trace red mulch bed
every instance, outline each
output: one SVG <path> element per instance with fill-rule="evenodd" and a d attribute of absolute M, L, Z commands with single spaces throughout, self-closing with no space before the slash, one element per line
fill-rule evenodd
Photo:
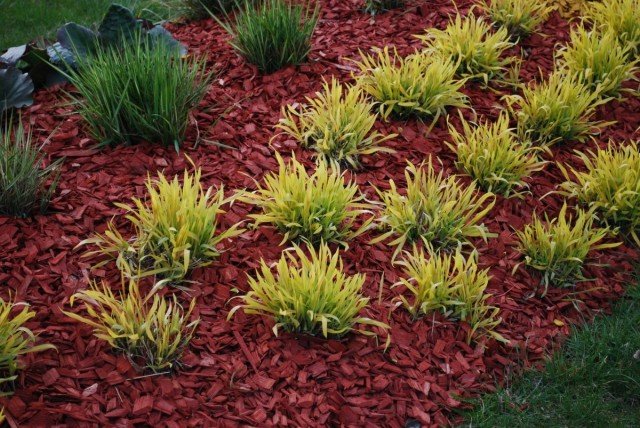
<path fill-rule="evenodd" d="M 529 221 L 534 210 L 555 216 L 563 200 L 556 194 L 540 199 L 563 180 L 558 168 L 551 163 L 530 179 L 531 193 L 524 200 L 499 198 L 486 223 L 499 237 L 487 243 L 477 242 L 482 267 L 490 267 L 492 303 L 500 307 L 503 321 L 498 331 L 512 342 L 510 346 L 491 341 L 470 346 L 465 343 L 466 326 L 437 317 L 413 322 L 402 308 L 394 309 L 393 300 L 402 290 L 389 288 L 401 272 L 390 264 L 392 249 L 382 244 L 368 245 L 371 235 L 357 238 L 343 254 L 347 271 L 367 273 L 365 291 L 373 303 L 367 315 L 390 323 L 393 343 L 385 353 L 380 342 L 354 334 L 340 341 L 288 336 L 274 337 L 268 319 L 238 315 L 229 323 L 226 319 L 234 289 L 247 290 L 246 275 L 255 269 L 261 257 L 273 262 L 281 256 L 280 235 L 267 228 L 247 232 L 227 245 L 229 250 L 212 266 L 193 272 L 191 294 L 197 298 L 197 315 L 203 319 L 184 359 L 186 367 L 175 375 L 140 377 L 123 356 L 115 354 L 87 328 L 62 315 L 71 294 L 86 287 L 88 277 L 117 279 L 115 269 L 93 271 L 74 246 L 105 226 L 119 211 L 113 204 L 143 194 L 147 172 L 178 173 L 188 166 L 184 154 L 202 166 L 207 185 L 224 185 L 228 189 L 252 187 L 252 179 L 276 167 L 273 151 L 294 152 L 311 166 L 311 153 L 280 137 L 269 144 L 282 106 L 318 91 L 322 78 L 337 75 L 344 81 L 350 80 L 350 59 L 373 46 L 395 45 L 403 55 L 420 45 L 411 35 L 433 26 L 443 27 L 454 8 L 450 2 L 417 2 L 419 6 L 373 17 L 360 13 L 360 0 L 322 0 L 323 10 L 308 63 L 262 77 L 227 46 L 225 33 L 212 20 L 169 26 L 194 54 L 206 54 L 218 74 L 205 100 L 195 114 L 194 123 L 181 153 L 150 144 L 96 150 L 81 120 L 64 106 L 65 94 L 59 89 L 40 92 L 26 115 L 42 142 L 54 130 L 46 149 L 52 160 L 65 156 L 61 183 L 49 214 L 26 219 L 0 218 L 0 281 L 7 285 L 3 290 L 29 302 L 38 315 L 28 326 L 41 335 L 41 341 L 55 344 L 59 350 L 27 355 L 14 395 L 3 400 L 10 424 L 29 426 L 80 425 L 255 426 L 308 426 L 327 425 L 400 427 L 413 418 L 424 426 L 452 424 L 462 399 L 492 390 L 507 373 L 540 362 L 569 332 L 569 326 L 608 309 L 611 300 L 623 294 L 637 251 L 628 245 L 595 254 L 585 274 L 594 280 L 572 289 L 551 290 L 544 299 L 535 293 L 539 277 L 521 268 L 511 274 L 520 257 L 513 247 L 513 231 Z M 427 125 L 412 120 L 377 123 L 379 130 L 400 135 L 390 144 L 398 153 L 367 157 L 356 179 L 365 193 L 374 199 L 373 185 L 385 187 L 390 178 L 401 181 L 407 159 L 417 164 L 431 155 L 438 157 L 446 170 L 453 173 L 453 155 L 446 147 L 446 123 L 443 119 L 427 134 Z M 547 36 L 535 35 L 521 43 L 526 55 L 520 76 L 526 81 L 551 71 L 554 45 L 567 39 L 569 24 L 554 13 L 541 30 Z M 597 139 L 602 146 L 611 138 L 617 143 L 636 137 L 640 121 L 640 100 L 634 97 L 599 108 L 598 119 L 618 121 Z M 501 91 L 490 91 L 472 83 L 465 87 L 477 114 L 495 119 L 501 108 Z M 555 147 L 553 160 L 575 164 L 571 151 L 582 147 L 578 143 Z M 246 218 L 249 207 L 237 203 L 223 219 L 225 226 Z M 208 143 L 193 148 L 197 136 L 234 147 L 232 151 Z M 385 286 L 378 301 L 379 283 L 384 272 Z M 458 1 L 463 12 L 471 4 Z"/>

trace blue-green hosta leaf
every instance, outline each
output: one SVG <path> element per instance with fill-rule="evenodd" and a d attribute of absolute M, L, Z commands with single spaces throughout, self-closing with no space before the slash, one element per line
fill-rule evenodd
<path fill-rule="evenodd" d="M 132 38 L 136 30 L 140 29 L 140 25 L 134 16 L 131 10 L 118 4 L 112 4 L 106 13 L 98 30 L 98 36 L 103 45 L 110 45 L 124 40 L 128 40 Z"/>
<path fill-rule="evenodd" d="M 164 28 L 160 25 L 156 25 L 151 29 L 147 33 L 147 34 L 152 43 L 152 46 L 163 44 L 170 48 L 171 50 L 175 50 L 180 56 L 185 56 L 187 52 L 186 47 L 172 36 L 171 33 Z"/>
<path fill-rule="evenodd" d="M 22 72 L 14 67 L 4 69 L 0 69 L 0 113 L 11 108 L 19 108 L 33 104 L 32 94 L 34 90 L 34 86 L 32 81 L 28 74 Z"/>
<path fill-rule="evenodd" d="M 89 54 L 95 51 L 98 41 L 97 35 L 90 29 L 81 25 L 72 22 L 66 24 L 59 29 L 57 33 L 57 39 L 59 44 L 68 51 L 75 52 L 80 56 L 84 57 Z"/>

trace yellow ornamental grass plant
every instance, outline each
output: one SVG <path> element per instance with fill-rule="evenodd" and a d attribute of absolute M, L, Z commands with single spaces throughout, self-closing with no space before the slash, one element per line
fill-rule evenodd
<path fill-rule="evenodd" d="M 483 10 L 491 19 L 494 23 L 506 29 L 509 34 L 514 37 L 525 37 L 536 31 L 540 24 L 546 20 L 549 14 L 554 8 L 549 6 L 546 2 L 542 1 L 539 2 L 527 0 L 482 0 L 480 3 Z"/>
<path fill-rule="evenodd" d="M 446 143 L 457 156 L 456 167 L 463 171 L 476 181 L 483 190 L 500 194 L 506 197 L 513 195 L 520 195 L 519 190 L 527 185 L 523 179 L 542 169 L 545 163 L 538 160 L 537 153 L 540 149 L 519 143 L 514 131 L 509 126 L 509 115 L 504 111 L 494 123 L 485 122 L 475 127 L 462 118 L 462 132 L 458 132 L 453 125 L 449 125 L 449 130 L 453 140 L 453 144 Z"/>
<path fill-rule="evenodd" d="M 432 117 L 434 122 L 442 115 L 446 114 L 449 107 L 466 107 L 467 98 L 460 90 L 464 84 L 464 80 L 454 80 L 457 66 L 452 60 L 437 58 L 427 53 L 416 53 L 405 58 L 399 57 L 395 48 L 392 54 L 386 47 L 372 55 L 361 53 L 361 61 L 355 63 L 360 72 L 355 78 L 357 85 L 379 103 L 381 116 L 386 119 L 392 114 L 401 117 L 415 116 Z"/>
<path fill-rule="evenodd" d="M 407 187 L 402 193 L 398 190 L 394 181 L 390 179 L 390 189 L 386 191 L 376 189 L 384 206 L 381 216 L 378 220 L 380 227 L 388 231 L 374 239 L 372 244 L 394 237 L 388 244 L 396 247 L 393 259 L 401 252 L 405 244 L 420 241 L 437 249 L 448 249 L 466 244 L 469 238 L 478 237 L 485 239 L 495 236 L 484 225 L 479 223 L 495 204 L 494 194 L 487 193 L 480 196 L 476 195 L 476 186 L 474 181 L 468 187 L 459 182 L 456 176 L 445 177 L 442 171 L 436 174 L 430 159 L 425 166 L 417 168 L 410 162 L 405 172 Z"/>
<path fill-rule="evenodd" d="M 263 260 L 259 269 L 254 277 L 249 277 L 250 290 L 246 295 L 239 297 L 243 303 L 234 307 L 229 314 L 229 319 L 241 308 L 245 314 L 256 314 L 271 317 L 276 322 L 272 330 L 277 337 L 279 330 L 329 337 L 340 337 L 354 330 L 375 337 L 375 332 L 356 328 L 356 324 L 375 326 L 386 330 L 390 329 L 385 323 L 361 316 L 360 312 L 368 306 L 368 299 L 359 294 L 365 281 L 365 274 L 348 275 L 343 272 L 343 263 L 338 251 L 333 253 L 325 243 L 317 250 L 310 246 L 307 253 L 297 246 L 285 252 L 276 265 L 274 274 L 272 267 Z M 387 334 L 387 346 L 390 339 Z"/>
<path fill-rule="evenodd" d="M 53 345 L 47 344 L 35 345 L 36 337 L 32 331 L 25 326 L 25 323 L 35 316 L 35 312 L 31 311 L 26 303 L 6 301 L 0 298 L 0 396 L 6 395 L 10 394 L 11 388 L 6 387 L 7 383 L 11 384 L 17 377 L 17 372 L 20 368 L 18 359 L 22 355 L 30 353 L 38 352 L 49 349 L 56 349 Z M 23 307 L 20 311 L 15 313 L 18 307 Z"/>
<path fill-rule="evenodd" d="M 603 0 L 590 2 L 585 14 L 586 18 L 593 23 L 594 27 L 603 31 L 610 31 L 614 33 L 623 44 L 628 44 L 632 51 L 631 56 L 638 53 L 640 49 L 640 0 Z"/>
<path fill-rule="evenodd" d="M 191 269 L 207 265 L 220 255 L 217 245 L 224 240 L 239 235 L 242 231 L 237 224 L 218 234 L 218 216 L 224 212 L 221 207 L 233 201 L 233 197 L 225 198 L 223 187 L 214 192 L 212 187 L 205 191 L 201 183 L 201 170 L 197 169 L 193 175 L 185 170 L 181 184 L 177 176 L 170 182 L 161 172 L 156 180 L 148 179 L 146 185 L 148 196 L 147 202 L 137 198 L 133 198 L 133 206 L 122 204 L 115 204 L 127 212 L 126 218 L 133 227 L 135 233 L 131 240 L 126 240 L 112 224 L 104 234 L 83 241 L 78 245 L 93 244 L 98 245 L 98 250 L 87 253 L 88 256 L 99 254 L 115 258 L 120 269 L 124 272 L 142 272 L 144 276 L 155 275 L 163 277 L 168 282 L 181 282 Z"/>
<path fill-rule="evenodd" d="M 582 142 L 590 135 L 596 133 L 609 123 L 594 122 L 590 120 L 595 112 L 596 107 L 609 101 L 609 98 L 601 98 L 599 94 L 590 90 L 588 86 L 582 83 L 578 76 L 554 72 L 546 82 L 532 85 L 524 86 L 522 95 L 511 95 L 505 97 L 509 105 L 512 115 L 518 120 L 518 132 L 520 138 L 535 145 L 548 146 L 558 142 L 576 140 Z"/>
<path fill-rule="evenodd" d="M 558 60 L 562 72 L 571 75 L 575 75 L 592 91 L 597 92 L 604 97 L 614 97 L 620 94 L 622 83 L 626 80 L 634 79 L 638 60 L 629 60 L 630 45 L 623 45 L 611 30 L 603 33 L 596 31 L 589 31 L 581 26 L 572 30 L 570 40 L 566 46 L 560 50 Z"/>
<path fill-rule="evenodd" d="M 423 251 L 414 246 L 412 253 L 406 252 L 405 258 L 397 264 L 404 267 L 405 278 L 395 285 L 404 285 L 414 298 L 410 301 L 403 296 L 398 297 L 405 308 L 415 317 L 426 315 L 433 311 L 440 311 L 446 316 L 465 321 L 472 327 L 467 338 L 469 342 L 475 334 L 484 334 L 501 341 L 507 341 L 493 329 L 502 321 L 497 317 L 499 309 L 489 305 L 486 300 L 492 296 L 485 292 L 489 282 L 488 269 L 480 270 L 477 265 L 477 254 L 474 250 L 466 259 L 458 248 L 453 254 L 428 251 L 428 258 Z"/>
<path fill-rule="evenodd" d="M 164 298 L 153 292 L 146 297 L 141 294 L 137 280 L 132 278 L 127 281 L 123 277 L 122 290 L 119 296 L 115 295 L 107 283 L 92 283 L 88 289 L 75 294 L 69 299 L 72 306 L 76 299 L 84 302 L 88 317 L 71 312 L 63 312 L 68 316 L 93 328 L 96 337 L 109 343 L 111 347 L 123 353 L 131 362 L 137 369 L 147 368 L 155 372 L 167 371 L 179 366 L 179 359 L 190 341 L 200 320 L 189 321 L 195 305 L 195 298 L 191 303 L 187 311 L 184 311 L 174 295 L 172 299 Z"/>
<path fill-rule="evenodd" d="M 379 132 L 372 131 L 377 115 L 370 112 L 373 106 L 359 88 L 350 86 L 346 89 L 333 77 L 330 83 L 323 84 L 323 91 L 316 94 L 316 98 L 307 98 L 308 106 L 304 107 L 299 111 L 290 105 L 283 109 L 283 117 L 276 126 L 299 141 L 305 147 L 313 147 L 326 161 L 335 161 L 346 164 L 353 168 L 359 168 L 359 156 L 372 154 L 378 152 L 393 152 L 393 150 L 380 146 L 384 141 L 394 138 L 395 134 L 384 137 Z"/>
<path fill-rule="evenodd" d="M 509 41 L 509 35 L 506 28 L 499 28 L 493 32 L 490 24 L 486 23 L 483 18 L 478 18 L 471 14 L 464 18 L 458 14 L 450 22 L 446 29 L 442 30 L 434 28 L 429 29 L 427 35 L 416 35 L 427 47 L 427 52 L 436 57 L 454 61 L 457 67 L 457 74 L 463 77 L 477 78 L 481 79 L 486 83 L 493 77 L 505 71 L 507 66 L 513 62 L 513 58 L 502 58 L 504 51 L 515 45 Z"/>
<path fill-rule="evenodd" d="M 595 211 L 603 223 L 611 228 L 619 228 L 621 232 L 630 237 L 640 246 L 640 146 L 635 142 L 631 142 L 625 146 L 618 148 L 611 146 L 604 150 L 590 151 L 584 153 L 576 152 L 579 157 L 585 165 L 585 169 L 580 169 L 569 168 L 559 165 L 567 181 L 561 185 L 561 194 L 570 197 L 575 197 L 582 204 Z"/>
<path fill-rule="evenodd" d="M 265 175 L 263 186 L 257 183 L 258 189 L 252 193 L 245 193 L 241 200 L 259 206 L 262 212 L 250 215 L 256 226 L 263 224 L 271 224 L 284 234 L 282 243 L 289 241 L 304 241 L 314 246 L 322 242 L 336 242 L 347 247 L 347 241 L 363 233 L 370 228 L 373 218 L 371 209 L 375 207 L 366 201 L 354 182 L 345 183 L 343 174 L 336 167 L 332 168 L 325 162 L 320 162 L 313 174 L 309 175 L 303 165 L 293 157 L 287 164 L 278 153 L 279 170 Z M 364 214 L 372 214 L 360 227 L 354 230 L 358 217 Z"/>
<path fill-rule="evenodd" d="M 525 265 L 539 271 L 542 275 L 541 283 L 544 287 L 544 296 L 550 285 L 557 286 L 569 286 L 582 279 L 582 268 L 590 251 L 616 247 L 621 243 L 599 243 L 610 233 L 608 228 L 594 228 L 595 216 L 593 211 L 576 210 L 575 220 L 570 216 L 566 215 L 567 207 L 565 203 L 556 219 L 543 221 L 534 214 L 531 224 L 525 226 L 523 230 L 517 232 L 518 244 L 518 250 L 523 254 Z"/>

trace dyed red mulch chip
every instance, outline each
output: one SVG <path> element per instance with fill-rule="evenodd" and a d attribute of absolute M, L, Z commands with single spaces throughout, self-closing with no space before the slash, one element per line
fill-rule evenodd
<path fill-rule="evenodd" d="M 417 6 L 372 17 L 360 12 L 359 0 L 322 1 L 322 13 L 308 63 L 262 77 L 227 46 L 225 33 L 211 19 L 169 28 L 197 55 L 205 53 L 218 73 L 205 100 L 194 114 L 194 121 L 182 153 L 150 144 L 97 150 L 78 115 L 69 115 L 62 90 L 56 89 L 38 93 L 26 116 L 42 142 L 54 130 L 46 149 L 51 159 L 66 157 L 60 186 L 52 204 L 52 213 L 28 219 L 0 218 L 0 280 L 12 294 L 30 303 L 38 316 L 27 325 L 40 334 L 41 341 L 55 344 L 59 350 L 27 355 L 14 395 L 3 400 L 10 424 L 27 426 L 94 425 L 240 426 L 314 426 L 319 425 L 402 426 L 411 418 L 425 426 L 450 424 L 453 410 L 463 405 L 460 400 L 493 389 L 506 373 L 538 362 L 569 332 L 569 325 L 608 308 L 610 300 L 623 294 L 637 251 L 628 246 L 594 254 L 593 261 L 605 267 L 587 267 L 586 275 L 594 280 L 572 289 L 552 290 L 542 299 L 535 292 L 539 277 L 521 268 L 511 273 L 520 258 L 514 248 L 513 232 L 529 221 L 534 210 L 555 216 L 563 200 L 556 194 L 540 199 L 563 180 L 558 168 L 551 163 L 530 179 L 531 193 L 524 200 L 499 198 L 486 223 L 499 236 L 488 243 L 477 242 L 482 266 L 490 267 L 492 303 L 500 307 L 503 320 L 498 331 L 512 342 L 507 346 L 494 341 L 466 345 L 466 326 L 438 317 L 414 321 L 401 309 L 394 310 L 394 299 L 401 290 L 388 287 L 401 275 L 390 263 L 391 247 L 367 244 L 371 236 L 358 237 L 343 254 L 347 271 L 367 273 L 365 292 L 372 300 L 367 315 L 391 324 L 392 344 L 385 353 L 381 342 L 354 334 L 341 341 L 288 336 L 274 337 L 268 320 L 238 314 L 232 322 L 226 321 L 233 289 L 247 290 L 246 273 L 253 271 L 261 257 L 271 262 L 279 258 L 281 237 L 268 228 L 250 231 L 228 243 L 228 250 L 215 264 L 195 272 L 191 295 L 197 298 L 197 314 L 202 320 L 179 374 L 144 377 L 134 371 L 124 356 L 115 355 L 87 329 L 62 314 L 71 294 L 86 287 L 88 278 L 118 278 L 114 269 L 92 271 L 74 245 L 103 228 L 118 211 L 113 202 L 127 202 L 131 196 L 143 197 L 147 172 L 178 173 L 188 166 L 186 154 L 202 167 L 206 183 L 233 189 L 253 186 L 252 179 L 276 167 L 273 151 L 290 152 L 311 165 L 311 154 L 281 136 L 269 143 L 282 106 L 321 89 L 322 79 L 334 75 L 350 81 L 351 59 L 374 46 L 394 45 L 405 55 L 420 45 L 412 36 L 431 26 L 443 27 L 454 8 L 450 1 L 416 2 Z M 449 136 L 443 119 L 428 133 L 428 125 L 413 120 L 378 122 L 379 131 L 400 134 L 390 145 L 397 153 L 366 157 L 356 180 L 367 195 L 374 197 L 373 185 L 385 187 L 390 178 L 402 182 L 406 160 L 416 163 L 437 155 L 446 171 L 453 172 L 453 155 L 443 143 Z M 567 40 L 569 24 L 554 13 L 541 32 L 521 42 L 525 57 L 520 75 L 524 82 L 551 71 L 554 45 Z M 599 108 L 598 119 L 618 121 L 603 132 L 596 144 L 620 143 L 636 137 L 640 121 L 640 99 L 630 98 Z M 493 92 L 470 82 L 465 89 L 477 114 L 494 119 L 502 107 L 500 88 Z M 554 161 L 576 164 L 572 152 L 579 144 L 554 147 Z M 223 219 L 224 227 L 246 218 L 248 207 L 237 203 Z M 208 141 L 233 146 L 232 150 L 204 142 L 193 148 L 197 135 Z M 458 5 L 464 12 L 471 3 L 462 1 Z M 378 300 L 382 274 L 386 283 Z M 579 311 L 567 298 L 577 299 Z"/>

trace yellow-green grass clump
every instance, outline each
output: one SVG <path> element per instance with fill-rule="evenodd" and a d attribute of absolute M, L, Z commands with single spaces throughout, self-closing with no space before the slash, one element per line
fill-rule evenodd
<path fill-rule="evenodd" d="M 185 311 L 174 296 L 170 299 L 161 297 L 152 290 L 152 294 L 145 296 L 140 292 L 138 281 L 132 278 L 128 279 L 128 287 L 123 277 L 121 295 L 115 295 L 107 283 L 91 283 L 90 288 L 74 294 L 69 301 L 72 306 L 76 300 L 83 301 L 88 316 L 81 315 L 71 312 L 65 312 L 66 315 L 93 328 L 94 334 L 97 338 L 105 341 L 113 348 L 123 353 L 137 369 L 147 368 L 155 372 L 163 372 L 180 366 L 179 360 L 184 350 L 188 345 L 200 320 L 189 321 L 195 305 L 195 299 L 191 301 L 189 308 Z"/>
<path fill-rule="evenodd" d="M 143 276 L 157 275 L 163 278 L 165 282 L 180 283 L 192 269 L 208 265 L 221 254 L 217 246 L 226 239 L 239 235 L 242 231 L 237 224 L 224 231 L 218 232 L 218 217 L 224 213 L 223 206 L 233 201 L 234 197 L 225 198 L 223 187 L 215 191 L 211 187 L 205 191 L 201 183 L 201 171 L 198 167 L 194 174 L 184 171 L 182 183 L 175 177 L 170 182 L 161 172 L 155 181 L 149 177 L 146 183 L 148 201 L 133 197 L 133 205 L 115 204 L 126 211 L 126 217 L 134 231 L 133 238 L 125 239 L 112 222 L 105 233 L 82 241 L 79 245 L 94 244 L 99 248 L 86 254 L 89 256 L 100 255 L 107 257 L 98 266 L 102 265 L 115 258 L 118 266 L 124 272 L 138 272 Z"/>
<path fill-rule="evenodd" d="M 319 162 L 316 169 L 312 174 L 308 174 L 303 164 L 293 157 L 287 164 L 278 153 L 277 158 L 279 166 L 278 171 L 267 174 L 262 185 L 258 183 L 256 192 L 242 194 L 242 200 L 260 207 L 261 213 L 249 215 L 255 221 L 255 225 L 268 224 L 275 226 L 284 236 L 282 242 L 291 241 L 295 242 L 302 241 L 315 245 L 325 242 L 336 242 L 347 247 L 347 242 L 368 230 L 374 218 L 371 209 L 375 207 L 365 200 L 358 187 L 354 182 L 345 183 L 344 176 L 339 170 L 336 164 L 332 166 L 325 162 Z M 355 226 L 359 216 L 370 214 L 356 230 Z"/>
<path fill-rule="evenodd" d="M 527 0 L 482 0 L 480 4 L 482 9 L 491 19 L 495 24 L 506 29 L 509 34 L 514 37 L 525 37 L 531 34 L 537 30 L 541 23 L 545 21 L 549 14 L 553 9 L 545 1 L 538 2 Z"/>
<path fill-rule="evenodd" d="M 464 84 L 464 80 L 455 80 L 456 65 L 452 60 L 438 58 L 426 53 L 416 53 L 404 58 L 399 57 L 395 49 L 391 53 L 388 46 L 372 55 L 361 53 L 361 61 L 355 63 L 360 72 L 355 77 L 357 85 L 366 93 L 379 103 L 380 115 L 386 119 L 392 114 L 399 117 L 417 116 L 433 118 L 434 123 L 441 115 L 446 115 L 448 108 L 455 107 L 462 108 L 467 106 L 467 98 L 460 90 Z"/>
<path fill-rule="evenodd" d="M 324 83 L 322 92 L 317 93 L 315 98 L 307 98 L 308 105 L 303 107 L 299 110 L 290 105 L 283 109 L 283 117 L 276 126 L 293 137 L 305 147 L 311 147 L 317 151 L 318 155 L 329 161 L 336 161 L 357 169 L 360 165 L 360 156 L 381 152 L 393 152 L 380 144 L 396 136 L 394 135 L 384 136 L 377 132 L 372 130 L 378 115 L 371 112 L 373 105 L 359 88 L 350 86 L 345 89 L 334 77 L 330 83 Z"/>
<path fill-rule="evenodd" d="M 593 92 L 597 92 L 604 97 L 615 97 L 620 95 L 622 82 L 635 78 L 637 60 L 630 60 L 629 55 L 631 49 L 629 45 L 623 45 L 612 31 L 602 33 L 598 31 L 590 31 L 581 26 L 572 30 L 570 39 L 566 46 L 559 52 L 558 63 L 563 73 L 574 75 Z"/>
<path fill-rule="evenodd" d="M 487 269 L 479 269 L 477 265 L 477 254 L 474 250 L 467 258 L 463 255 L 459 248 L 453 253 L 436 253 L 432 251 L 425 252 L 414 246 L 413 251 L 407 252 L 405 258 L 397 264 L 404 267 L 404 276 L 397 285 L 404 285 L 413 297 L 410 302 L 404 295 L 399 297 L 404 307 L 415 317 L 426 315 L 434 311 L 439 311 L 447 316 L 467 322 L 471 327 L 467 337 L 469 342 L 474 335 L 486 335 L 502 341 L 506 340 L 493 329 L 502 321 L 498 317 L 499 309 L 489 305 L 487 301 L 492 295 L 485 293 L 490 277 Z"/>
<path fill-rule="evenodd" d="M 636 55 L 640 49 L 640 0 L 601 0 L 603 1 L 591 2 L 585 13 L 586 18 L 593 23 L 594 27 L 600 30 L 613 32 L 623 44 L 628 44 Z"/>
<path fill-rule="evenodd" d="M 502 112 L 495 123 L 484 122 L 477 127 L 462 119 L 462 132 L 458 132 L 453 125 L 448 126 L 453 140 L 452 144 L 447 144 L 457 156 L 456 167 L 471 177 L 484 190 L 505 196 L 520 195 L 520 189 L 526 187 L 525 178 L 530 177 L 533 173 L 542 169 L 545 163 L 538 160 L 537 153 L 539 149 L 519 142 L 514 130 L 509 127 L 509 117 L 507 113 Z"/>
<path fill-rule="evenodd" d="M 602 222 L 611 228 L 619 229 L 623 234 L 632 238 L 640 246 L 640 148 L 637 142 L 631 142 L 621 147 L 617 148 L 611 145 L 605 149 L 577 154 L 584 164 L 585 168 L 576 168 L 560 166 L 567 181 L 561 185 L 561 193 L 566 196 L 576 198 L 578 202 L 595 211 Z"/>
<path fill-rule="evenodd" d="M 427 52 L 435 57 L 454 61 L 456 65 L 456 71 L 459 76 L 482 79 L 485 83 L 495 76 L 504 72 L 507 66 L 513 62 L 512 57 L 503 58 L 503 53 L 514 45 L 509 39 L 509 34 L 505 28 L 499 28 L 494 31 L 488 23 L 482 18 L 478 18 L 471 14 L 464 18 L 458 14 L 443 31 L 435 28 L 429 29 L 427 34 L 415 36 L 425 43 Z"/>
<path fill-rule="evenodd" d="M 374 332 L 357 328 L 357 324 L 373 326 L 386 330 L 390 327 L 383 323 L 360 315 L 361 311 L 367 307 L 369 299 L 360 294 L 365 280 L 365 274 L 347 275 L 344 271 L 343 263 L 338 251 L 332 252 L 327 244 L 322 244 L 317 250 L 310 246 L 307 252 L 297 246 L 285 252 L 275 266 L 275 275 L 270 264 L 262 260 L 259 268 L 254 277 L 249 277 L 250 292 L 240 297 L 242 304 L 235 306 L 229 314 L 229 319 L 241 308 L 245 314 L 255 314 L 267 316 L 274 320 L 273 332 L 277 336 L 279 331 L 301 333 L 326 337 L 340 337 L 354 330 L 373 336 Z"/>
<path fill-rule="evenodd" d="M 574 285 L 576 281 L 583 279 L 582 272 L 583 266 L 590 251 L 616 247 L 621 243 L 604 243 L 600 242 L 609 234 L 609 228 L 598 228 L 593 225 L 596 220 L 593 211 L 576 210 L 575 218 L 566 215 L 568 205 L 564 204 L 557 218 L 550 220 L 545 216 L 544 221 L 534 214 L 531 224 L 526 225 L 523 230 L 517 232 L 518 250 L 523 254 L 525 265 L 540 272 L 542 276 L 541 283 L 544 287 L 544 295 L 550 286 L 562 287 Z"/>
<path fill-rule="evenodd" d="M 405 171 L 407 187 L 404 191 L 400 191 L 393 180 L 390 180 L 390 189 L 386 191 L 377 190 L 383 205 L 382 213 L 378 220 L 379 227 L 387 231 L 375 239 L 373 243 L 393 238 L 388 244 L 396 247 L 393 257 L 396 257 L 407 243 L 422 242 L 437 249 L 450 249 L 469 243 L 468 239 L 477 237 L 485 239 L 494 236 L 481 221 L 495 204 L 495 196 L 491 193 L 477 194 L 475 181 L 466 186 L 460 182 L 456 176 L 444 176 L 443 172 L 436 173 L 429 159 L 425 166 L 417 167 L 410 163 Z"/>

